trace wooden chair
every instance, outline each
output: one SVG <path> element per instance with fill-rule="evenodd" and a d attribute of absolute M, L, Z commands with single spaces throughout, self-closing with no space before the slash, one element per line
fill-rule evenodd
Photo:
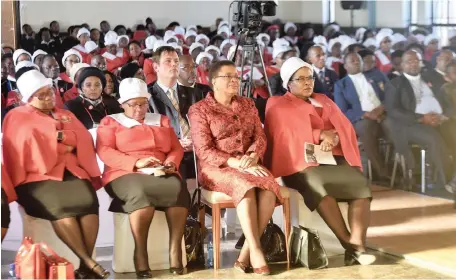
<path fill-rule="evenodd" d="M 227 208 L 235 208 L 234 204 L 230 196 L 223 193 L 206 190 L 201 187 L 202 203 L 206 205 L 212 209 L 212 222 L 213 244 L 214 270 L 220 269 L 220 242 L 221 238 L 220 234 L 221 230 L 221 210 Z M 280 187 L 280 192 L 283 198 L 284 235 L 286 239 L 287 261 L 288 268 L 290 263 L 288 252 L 289 252 L 288 243 L 291 228 L 290 205 L 290 194 L 288 188 L 284 187 Z M 204 232 L 205 228 L 205 207 L 201 207 L 199 213 L 199 219 Z M 200 188 L 199 183 L 197 188 Z"/>

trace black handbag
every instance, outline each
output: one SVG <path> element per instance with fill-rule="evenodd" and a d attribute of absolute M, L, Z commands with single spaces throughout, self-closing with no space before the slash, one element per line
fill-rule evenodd
<path fill-rule="evenodd" d="M 204 252 L 203 241 L 204 237 L 202 233 L 202 227 L 198 219 L 198 213 L 201 207 L 205 207 L 201 203 L 201 189 L 197 188 L 194 192 L 191 202 L 191 206 L 185 227 L 184 237 L 187 260 L 187 266 L 192 267 L 197 267 L 205 265 Z"/>
<path fill-rule="evenodd" d="M 321 242 L 318 231 L 300 226 L 298 227 L 293 227 L 293 229 L 289 240 L 290 256 L 290 261 L 292 265 L 298 265 L 306 267 L 310 269 L 320 269 L 328 267 L 328 258 L 325 250 Z"/>
<path fill-rule="evenodd" d="M 260 240 L 264 255 L 267 262 L 270 263 L 283 262 L 287 260 L 286 239 L 284 234 L 279 226 L 273 223 L 272 218 L 269 223 L 266 227 L 264 232 Z"/>
<path fill-rule="evenodd" d="M 260 240 L 264 255 L 267 262 L 270 263 L 282 262 L 287 260 L 286 243 L 286 239 L 284 234 L 279 226 L 273 223 L 272 218 L 269 223 L 266 227 L 262 235 Z M 242 235 L 235 246 L 236 249 L 241 249 L 245 241 L 245 237 L 242 233 Z"/>

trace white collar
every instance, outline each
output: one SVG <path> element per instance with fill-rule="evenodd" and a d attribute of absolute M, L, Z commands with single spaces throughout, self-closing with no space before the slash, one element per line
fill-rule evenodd
<path fill-rule="evenodd" d="M 54 42 L 54 39 L 50 39 L 50 41 L 49 42 L 45 42 L 44 39 L 41 43 L 41 44 L 45 44 L 48 45 L 53 42 Z"/>
<path fill-rule="evenodd" d="M 130 128 L 134 127 L 135 126 L 139 126 L 143 125 L 139 122 L 126 116 L 124 113 L 120 113 L 116 114 L 113 114 L 108 116 L 115 120 L 119 123 L 125 127 Z M 160 127 L 161 125 L 161 116 L 160 114 L 150 113 L 146 113 L 146 116 L 144 120 L 144 124 L 146 124 L 150 126 L 156 126 Z"/>
<path fill-rule="evenodd" d="M 157 80 L 157 82 L 156 82 L 159 87 L 163 90 L 166 95 L 171 87 L 173 89 L 176 94 L 177 91 L 177 86 L 178 82 L 176 82 L 176 84 L 174 86 L 170 87 L 165 86 L 162 84 Z"/>
<path fill-rule="evenodd" d="M 360 73 L 352 75 L 353 74 L 348 74 L 348 75 L 352 80 L 357 79 L 363 79 L 361 78 L 365 77 L 363 73 L 361 71 Z"/>
<path fill-rule="evenodd" d="M 106 58 L 107 59 L 112 60 L 116 59 L 116 56 L 106 51 L 107 52 L 104 52 L 102 56 Z"/>
<path fill-rule="evenodd" d="M 317 101 L 316 99 L 309 97 L 309 100 L 311 104 L 315 107 L 323 108 L 322 104 Z"/>
<path fill-rule="evenodd" d="M 15 77 L 8 75 L 7 80 L 11 81 L 12 82 L 16 82 L 16 81 Z"/>
<path fill-rule="evenodd" d="M 316 71 L 316 74 L 320 74 L 318 73 L 323 72 L 324 74 L 325 70 L 325 67 L 324 67 L 321 69 L 320 69 L 313 64 L 312 65 L 312 66 L 314 70 L 315 73 Z"/>
<path fill-rule="evenodd" d="M 123 49 L 124 48 L 118 48 L 116 55 L 118 57 L 122 58 L 124 54 Z"/>
<path fill-rule="evenodd" d="M 421 80 L 421 76 L 420 74 L 416 76 L 412 76 L 406 73 L 403 73 L 406 78 L 410 81 L 417 81 Z"/>
<path fill-rule="evenodd" d="M 442 71 L 438 70 L 440 69 L 435 68 L 435 71 L 443 76 L 447 75 Z"/>
<path fill-rule="evenodd" d="M 190 86 L 188 87 L 194 88 L 196 84 L 196 82 L 195 82 Z M 178 80 L 177 83 L 178 84 L 182 86 L 186 86 L 184 85 Z"/>
<path fill-rule="evenodd" d="M 83 53 L 87 53 L 87 51 L 84 46 L 77 44 L 79 45 L 74 46 L 73 48 Z"/>

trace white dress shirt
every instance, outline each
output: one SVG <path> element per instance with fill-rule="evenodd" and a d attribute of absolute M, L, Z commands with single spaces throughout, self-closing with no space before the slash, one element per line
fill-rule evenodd
<path fill-rule="evenodd" d="M 354 75 L 348 75 L 353 82 L 361 105 L 362 110 L 365 112 L 369 112 L 378 107 L 382 105 L 374 90 L 372 86 L 367 80 L 363 73 L 359 73 Z"/>
<path fill-rule="evenodd" d="M 168 97 L 170 93 L 169 90 L 170 88 L 166 86 L 162 85 L 157 79 L 157 84 L 163 91 Z M 173 96 L 179 105 L 179 101 L 177 91 L 177 81 L 175 85 L 171 87 L 172 90 L 173 88 Z"/>
<path fill-rule="evenodd" d="M 421 79 L 421 75 L 413 76 L 404 73 L 404 75 L 410 83 L 413 89 L 415 96 L 416 100 L 416 104 L 415 113 L 420 114 L 424 114 L 433 113 L 442 114 L 443 111 L 441 105 L 435 97 L 432 91 L 426 83 Z"/>

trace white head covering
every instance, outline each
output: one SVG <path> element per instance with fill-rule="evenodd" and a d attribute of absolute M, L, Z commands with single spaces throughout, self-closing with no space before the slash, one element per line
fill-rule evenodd
<path fill-rule="evenodd" d="M 40 49 L 39 49 L 35 51 L 32 56 L 32 62 L 34 62 L 34 60 L 35 60 L 37 56 L 41 55 L 45 55 L 48 53 Z"/>
<path fill-rule="evenodd" d="M 355 34 L 355 38 L 358 42 L 362 42 L 363 37 L 365 33 L 367 30 L 366 28 L 362 27 L 360 28 L 358 28 Z"/>
<path fill-rule="evenodd" d="M 190 30 L 188 30 L 185 35 L 184 38 L 186 39 L 191 36 L 195 36 L 196 37 L 198 35 L 196 31 Z"/>
<path fill-rule="evenodd" d="M 170 36 L 168 37 L 164 40 L 166 44 L 167 43 L 171 40 L 174 39 L 176 44 L 178 42 L 178 38 L 175 36 Z"/>
<path fill-rule="evenodd" d="M 355 39 L 348 36 L 344 37 L 342 37 L 341 44 L 341 52 L 344 52 L 347 47 L 353 44 L 356 44 L 357 43 Z"/>
<path fill-rule="evenodd" d="M 52 78 L 47 78 L 41 73 L 37 70 L 28 71 L 21 75 L 17 81 L 17 86 L 22 96 L 22 101 L 27 103 L 31 96 L 35 93 L 40 89 L 46 86 L 52 87 L 53 83 Z"/>
<path fill-rule="evenodd" d="M 203 44 L 196 42 L 192 44 L 189 49 L 189 54 L 191 55 L 194 50 L 198 48 L 201 48 L 204 52 L 205 46 Z"/>
<path fill-rule="evenodd" d="M 186 29 L 186 33 L 187 32 L 191 30 L 195 31 L 196 33 L 197 31 L 197 26 L 195 25 L 188 25 Z"/>
<path fill-rule="evenodd" d="M 162 40 L 156 40 L 155 45 L 154 43 L 153 50 L 154 52 L 159 48 L 167 44 Z"/>
<path fill-rule="evenodd" d="M 172 37 L 170 36 L 175 36 L 176 34 L 175 32 L 171 30 L 167 30 L 164 35 L 163 38 L 164 41 L 166 42 L 168 38 Z"/>
<path fill-rule="evenodd" d="M 174 29 L 175 34 L 185 35 L 183 34 L 185 34 L 185 30 L 184 28 L 180 26 L 176 26 Z"/>
<path fill-rule="evenodd" d="M 204 34 L 200 34 L 196 36 L 195 42 L 198 42 L 202 39 L 204 39 L 208 42 L 204 44 L 207 45 L 208 45 L 210 41 L 210 39 Z"/>
<path fill-rule="evenodd" d="M 211 61 L 213 60 L 213 56 L 210 54 L 206 52 L 201 52 L 197 57 L 195 61 L 197 65 L 198 63 L 198 66 L 204 57 L 205 57 L 209 59 Z"/>
<path fill-rule="evenodd" d="M 157 41 L 157 38 L 155 36 L 151 35 L 152 36 L 148 36 L 145 41 L 146 49 L 151 50 L 153 50 L 155 42 Z"/>
<path fill-rule="evenodd" d="M 419 43 L 423 43 L 425 39 L 425 36 L 422 34 L 417 34 L 414 36 L 418 41 Z"/>
<path fill-rule="evenodd" d="M 70 79 L 74 82 L 72 83 L 76 83 L 75 78 L 76 73 L 81 69 L 86 67 L 90 67 L 90 65 L 86 63 L 74 63 L 70 70 Z"/>
<path fill-rule="evenodd" d="M 211 46 L 206 47 L 205 52 L 207 52 L 211 50 L 213 50 L 217 52 L 217 56 L 220 56 L 221 54 L 221 50 L 217 47 L 213 45 L 209 45 Z"/>
<path fill-rule="evenodd" d="M 181 54 L 183 52 L 183 48 L 179 45 L 177 44 L 179 43 L 173 42 L 171 43 L 169 43 L 165 44 L 165 45 L 173 47 L 175 50 L 180 50 Z"/>
<path fill-rule="evenodd" d="M 275 48 L 279 46 L 290 46 L 290 42 L 287 40 L 283 38 L 280 38 L 276 39 L 273 43 L 273 48 Z"/>
<path fill-rule="evenodd" d="M 17 60 L 21 55 L 26 54 L 30 56 L 30 59 L 32 59 L 32 55 L 30 53 L 23 49 L 16 49 L 18 50 L 14 51 L 13 56 L 13 61 L 15 66 L 17 64 Z"/>
<path fill-rule="evenodd" d="M 267 38 L 267 41 L 270 42 L 270 36 L 267 34 L 265 33 L 261 33 L 256 37 L 257 41 L 263 41 L 263 38 Z"/>
<path fill-rule="evenodd" d="M 79 62 L 82 62 L 82 58 L 81 54 L 77 51 L 73 49 L 69 49 L 69 50 L 65 52 L 63 57 L 62 60 L 62 65 L 65 66 L 65 62 L 68 57 L 72 55 L 76 55 L 79 59 Z"/>
<path fill-rule="evenodd" d="M 226 44 L 228 44 L 235 45 L 236 43 L 237 42 L 233 39 L 226 39 L 221 43 L 220 48 L 222 51 Z"/>
<path fill-rule="evenodd" d="M 99 47 L 94 41 L 87 41 L 84 46 L 87 52 L 89 53 L 95 50 Z"/>
<path fill-rule="evenodd" d="M 369 38 L 365 40 L 363 44 L 363 46 L 365 46 L 367 48 L 371 46 L 377 47 L 377 43 L 375 39 L 373 38 Z"/>
<path fill-rule="evenodd" d="M 39 71 L 40 70 L 38 65 L 37 65 L 30 61 L 20 61 L 15 67 L 15 72 L 19 72 L 17 71 L 24 67 L 33 67 L 37 70 Z"/>
<path fill-rule="evenodd" d="M 284 62 L 280 70 L 280 75 L 283 81 L 283 84 L 282 84 L 285 89 L 288 89 L 288 85 L 289 81 L 295 72 L 299 70 L 301 68 L 305 67 L 310 69 L 313 76 L 313 68 L 310 64 L 305 62 L 301 59 L 297 57 L 291 57 Z"/>
<path fill-rule="evenodd" d="M 278 46 L 277 46 L 273 48 L 273 52 L 272 55 L 274 61 L 280 54 L 281 54 L 292 49 L 290 46 L 286 46 L 280 45 Z"/>
<path fill-rule="evenodd" d="M 126 42 L 129 43 L 130 39 L 127 35 L 120 35 L 122 36 L 118 36 L 117 39 L 117 44 L 118 46 L 120 41 L 123 37 L 124 38 L 128 41 Z"/>
<path fill-rule="evenodd" d="M 120 97 L 118 100 L 119 103 L 122 104 L 131 99 L 143 97 L 144 98 L 150 99 L 151 95 L 149 94 L 147 89 L 147 85 L 144 81 L 137 78 L 127 78 L 122 80 L 119 86 L 119 93 Z"/>
<path fill-rule="evenodd" d="M 403 34 L 399 33 L 396 33 L 391 36 L 392 41 L 392 45 L 394 45 L 401 42 L 406 42 L 407 40 L 407 39 Z"/>
<path fill-rule="evenodd" d="M 289 28 L 293 28 L 296 32 L 297 28 L 297 26 L 292 22 L 287 22 L 284 27 L 284 31 L 287 32 Z"/>
<path fill-rule="evenodd" d="M 236 46 L 237 45 L 232 45 L 229 50 L 227 55 L 227 59 L 230 60 L 232 60 L 235 54 Z M 239 44 L 238 51 L 238 52 L 242 50 L 242 46 L 240 45 Z"/>
<path fill-rule="evenodd" d="M 328 43 L 328 52 L 331 52 L 333 47 L 336 43 L 338 43 L 342 44 L 340 39 L 339 38 L 339 37 L 331 39 L 330 39 Z"/>
<path fill-rule="evenodd" d="M 90 31 L 87 29 L 83 27 L 84 28 L 81 28 L 79 29 L 77 34 L 77 38 L 79 38 L 81 35 L 86 34 L 90 36 Z"/>
<path fill-rule="evenodd" d="M 223 20 L 223 21 L 220 22 L 217 28 L 218 29 L 219 29 L 223 26 L 227 26 L 229 29 L 230 26 L 228 21 Z"/>
<path fill-rule="evenodd" d="M 324 36 L 320 35 L 319 36 L 315 36 L 313 40 L 313 41 L 315 44 L 324 46 L 325 48 L 326 50 L 326 48 L 328 44 L 327 45 L 327 40 Z"/>
<path fill-rule="evenodd" d="M 380 32 L 376 35 L 377 47 L 380 47 L 381 42 L 386 38 L 389 37 L 392 42 L 392 34 L 391 34 L 384 32 Z"/>
<path fill-rule="evenodd" d="M 117 45 L 117 37 L 118 37 L 117 33 L 111 30 L 107 32 L 104 38 L 104 43 L 106 46 L 111 45 Z"/>
<path fill-rule="evenodd" d="M 437 35 L 433 34 L 430 34 L 426 36 L 424 40 L 424 45 L 427 46 L 431 41 L 435 40 L 440 41 L 440 39 Z"/>
<path fill-rule="evenodd" d="M 394 31 L 392 29 L 388 28 L 383 28 L 377 33 L 385 33 L 391 36 L 393 35 Z"/>
<path fill-rule="evenodd" d="M 217 34 L 220 35 L 222 33 L 226 33 L 228 37 L 231 35 L 230 29 L 226 26 L 222 26 L 222 27 L 218 29 Z"/>

